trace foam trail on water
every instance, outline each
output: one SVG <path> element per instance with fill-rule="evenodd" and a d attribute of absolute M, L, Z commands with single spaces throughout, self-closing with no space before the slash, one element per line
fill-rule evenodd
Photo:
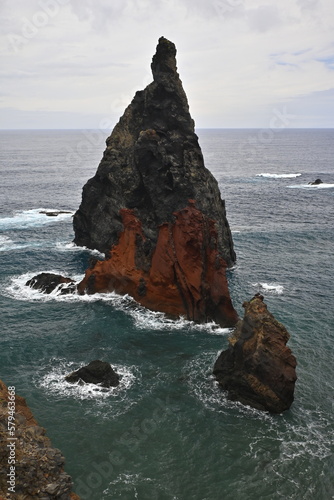
<path fill-rule="evenodd" d="M 10 252 L 16 250 L 21 250 L 31 248 L 36 248 L 45 247 L 45 244 L 41 242 L 30 242 L 32 241 L 25 243 L 15 242 L 10 238 L 6 236 L 0 236 L 0 252 Z"/>
<path fill-rule="evenodd" d="M 264 283 L 253 283 L 252 286 L 260 290 L 265 292 L 272 293 L 279 295 L 283 294 L 284 288 L 283 286 L 278 284 L 268 283 L 262 282 Z"/>
<path fill-rule="evenodd" d="M 232 410 L 236 411 L 236 418 L 252 418 L 259 419 L 264 421 L 272 418 L 269 414 L 244 405 L 237 401 L 232 401 L 227 398 L 227 393 L 221 389 L 212 372 L 214 364 L 221 351 L 216 352 L 210 351 L 206 351 L 197 356 L 186 364 L 183 374 L 187 382 L 189 393 L 191 394 L 202 403 L 204 407 L 216 413 L 220 413 L 228 415 Z"/>
<path fill-rule="evenodd" d="M 104 259 L 105 258 L 104 254 L 103 254 L 97 250 L 90 249 L 84 246 L 77 246 L 74 242 L 70 242 L 66 241 L 68 242 L 57 242 L 56 245 L 56 250 L 62 252 L 67 252 L 72 251 L 76 252 L 81 251 L 87 251 L 89 252 L 100 259 Z"/>
<path fill-rule="evenodd" d="M 90 399 L 95 399 L 104 400 L 111 397 L 124 399 L 126 397 L 123 393 L 131 387 L 137 377 L 140 377 L 137 372 L 137 368 L 133 366 L 130 367 L 116 364 L 112 365 L 113 369 L 121 376 L 120 383 L 117 387 L 105 388 L 99 385 L 81 382 L 81 384 L 77 383 L 72 384 L 65 381 L 65 376 L 86 364 L 84 363 L 79 364 L 61 359 L 51 359 L 50 364 L 54 366 L 49 371 L 49 364 L 41 370 L 43 371 L 48 370 L 43 376 L 40 372 L 35 382 L 37 386 L 42 388 L 50 394 L 83 400 Z"/>
<path fill-rule="evenodd" d="M 48 273 L 59 274 L 67 278 L 67 274 L 62 270 L 47 270 L 27 273 L 11 278 L 11 282 L 1 291 L 3 295 L 8 296 L 17 300 L 35 302 L 35 301 L 44 302 L 56 301 L 63 302 L 93 302 L 102 301 L 123 312 L 130 316 L 138 329 L 167 330 L 172 332 L 176 330 L 189 330 L 202 331 L 212 335 L 225 336 L 230 333 L 230 329 L 221 327 L 214 322 L 199 324 L 181 317 L 175 320 L 167 317 L 164 313 L 151 311 L 134 301 L 134 299 L 128 295 L 123 296 L 114 292 L 106 293 L 97 293 L 92 295 L 72 293 L 65 295 L 61 295 L 61 290 L 67 285 L 59 285 L 51 294 L 46 294 L 40 291 L 27 286 L 26 283 L 34 276 L 43 272 Z M 68 276 L 79 283 L 83 279 L 84 275 L 78 275 L 74 276 Z"/>
<path fill-rule="evenodd" d="M 283 174 L 269 173 L 260 173 L 255 175 L 258 177 L 271 178 L 273 179 L 294 178 L 298 177 L 302 175 L 301 173 L 287 173 Z"/>
<path fill-rule="evenodd" d="M 318 189 L 330 189 L 334 188 L 334 183 L 323 183 L 321 184 L 314 185 L 310 184 L 299 184 L 287 186 L 288 188 L 297 189 L 307 189 L 311 190 Z"/>
<path fill-rule="evenodd" d="M 64 221 L 69 219 L 73 216 L 74 212 L 60 214 L 54 217 L 47 216 L 46 214 L 40 212 L 44 211 L 49 212 L 57 212 L 58 210 L 47 209 L 43 208 L 34 209 L 19 211 L 15 212 L 11 217 L 6 217 L 0 218 L 0 230 L 26 229 L 33 228 L 46 225 L 51 223 Z"/>
<path fill-rule="evenodd" d="M 60 289 L 61 285 L 55 289 L 52 293 L 48 294 L 43 293 L 26 285 L 27 281 L 31 279 L 34 276 L 41 273 L 41 272 L 57 274 L 67 277 L 67 273 L 62 270 L 49 270 L 45 271 L 37 271 L 34 273 L 30 272 L 11 278 L 11 283 L 2 290 L 2 294 L 17 300 L 28 301 L 37 301 L 46 302 L 55 300 L 64 301 L 64 299 L 68 301 L 77 300 L 78 295 L 76 294 L 66 296 L 64 295 L 60 295 Z M 82 279 L 83 275 L 73 277 L 77 282 L 77 278 Z"/>

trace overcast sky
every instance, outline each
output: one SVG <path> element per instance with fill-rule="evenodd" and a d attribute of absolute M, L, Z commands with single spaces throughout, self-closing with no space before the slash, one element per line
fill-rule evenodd
<path fill-rule="evenodd" d="M 1 31 L 0 60 L 1 85 L 0 90 L 0 129 L 23 128 L 112 128 L 137 90 L 143 89 L 152 80 L 150 65 L 159 37 L 164 36 L 176 43 L 178 70 L 188 97 L 191 113 L 198 128 L 334 127 L 334 0 L 10 0 L 0 0 Z"/>

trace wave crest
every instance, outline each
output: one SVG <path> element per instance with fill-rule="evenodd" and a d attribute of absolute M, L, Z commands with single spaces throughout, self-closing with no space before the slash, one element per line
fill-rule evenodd
<path fill-rule="evenodd" d="M 212 335 L 225 336 L 229 334 L 231 330 L 228 328 L 223 328 L 214 322 L 199 324 L 181 317 L 177 319 L 171 319 L 161 312 L 155 312 L 145 308 L 139 304 L 129 295 L 120 295 L 114 292 L 106 293 L 98 293 L 91 295 L 86 294 L 82 295 L 73 293 L 62 295 L 61 291 L 64 285 L 60 284 L 52 293 L 46 294 L 38 290 L 32 288 L 26 285 L 27 281 L 37 274 L 43 273 L 48 273 L 59 274 L 66 277 L 67 273 L 62 270 L 47 270 L 26 273 L 22 275 L 11 278 L 11 283 L 1 292 L 5 295 L 16 300 L 33 302 L 37 301 L 44 302 L 56 301 L 63 302 L 93 302 L 102 301 L 123 312 L 130 316 L 134 322 L 136 327 L 141 330 L 170 330 L 172 334 L 175 330 L 204 331 Z M 83 280 L 83 275 L 69 276 L 77 282 Z"/>
<path fill-rule="evenodd" d="M 296 178 L 302 175 L 301 173 L 287 173 L 283 174 L 271 173 L 260 173 L 255 175 L 258 177 L 271 178 L 275 179 L 288 178 Z"/>
<path fill-rule="evenodd" d="M 252 286 L 256 288 L 260 291 L 271 293 L 279 295 L 283 294 L 284 288 L 282 285 L 262 282 L 263 283 L 258 282 L 260 283 L 253 283 Z"/>
<path fill-rule="evenodd" d="M 65 397 L 70 397 L 81 400 L 94 399 L 103 400 L 112 397 L 121 397 L 123 400 L 122 394 L 133 385 L 136 378 L 137 369 L 133 366 L 129 367 L 122 365 L 113 364 L 112 367 L 121 377 L 120 384 L 116 387 L 105 388 L 98 385 L 87 383 L 76 383 L 72 384 L 65 381 L 65 376 L 79 368 L 78 363 L 71 362 L 60 359 L 52 359 L 50 364 L 54 364 L 53 368 L 40 378 L 36 381 L 36 385 L 44 389 L 50 394 Z"/>
<path fill-rule="evenodd" d="M 0 218 L 0 230 L 26 229 L 38 227 L 46 225 L 52 222 L 59 222 L 70 219 L 73 216 L 74 212 L 63 213 L 59 213 L 56 217 L 51 217 L 45 214 L 46 211 L 47 213 L 54 212 L 59 212 L 59 210 L 46 209 L 42 208 L 34 209 L 19 211 L 15 212 L 12 216 Z"/>
<path fill-rule="evenodd" d="M 315 185 L 309 184 L 300 184 L 292 185 L 288 186 L 288 188 L 299 189 L 308 189 L 312 190 L 317 189 L 330 189 L 334 188 L 334 183 L 324 183 L 326 182 L 319 184 Z"/>

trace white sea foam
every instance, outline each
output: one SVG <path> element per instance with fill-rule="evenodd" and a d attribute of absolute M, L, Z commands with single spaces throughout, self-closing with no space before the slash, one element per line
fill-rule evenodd
<path fill-rule="evenodd" d="M 151 311 L 139 305 L 132 300 L 132 307 L 127 310 L 134 320 L 136 328 L 140 329 L 165 330 L 189 330 L 204 331 L 213 335 L 224 336 L 229 334 L 231 330 L 227 328 L 222 328 L 214 322 L 199 324 L 181 317 L 177 320 L 169 319 L 164 313 Z"/>
<path fill-rule="evenodd" d="M 5 250 L 12 245 L 13 245 L 13 242 L 9 237 L 0 235 L 0 251 L 4 251 Z"/>
<path fill-rule="evenodd" d="M 15 212 L 11 217 L 6 217 L 0 218 L 0 229 L 2 230 L 23 229 L 27 229 L 41 226 L 56 222 L 67 220 L 73 216 L 74 212 L 60 214 L 56 217 L 52 217 L 48 216 L 41 212 L 45 211 L 50 212 L 54 211 L 55 212 L 59 210 L 55 209 L 56 210 L 42 208 L 33 209 L 20 211 Z"/>
<path fill-rule="evenodd" d="M 31 241 L 26 243 L 22 243 L 13 241 L 11 238 L 2 235 L 1 237 L 0 235 L 0 252 L 7 252 L 15 250 L 20 250 L 30 248 L 38 248 L 44 246 L 45 246 L 45 244 L 40 242 L 35 242 Z"/>
<path fill-rule="evenodd" d="M 9 237 L 4 235 L 0 235 L 0 252 L 26 249 L 31 248 L 47 248 L 54 249 L 60 252 L 81 252 L 85 251 L 88 252 L 97 258 L 102 260 L 106 257 L 97 250 L 93 250 L 86 247 L 85 246 L 81 247 L 76 245 L 72 242 L 64 241 L 58 241 L 54 246 L 54 242 L 48 241 L 34 241 L 30 240 L 26 242 L 20 242 L 14 241 Z"/>
<path fill-rule="evenodd" d="M 173 500 L 178 500 L 178 497 L 171 492 L 172 485 L 170 483 L 166 486 L 156 479 L 146 477 L 141 474 L 134 474 L 120 473 L 114 480 L 109 483 L 109 487 L 103 491 L 103 494 L 108 496 L 103 496 L 101 500 L 105 500 L 117 495 L 117 498 L 123 497 L 137 499 L 142 498 L 138 489 L 145 483 L 145 490 L 150 489 L 151 498 L 161 498 Z"/>
<path fill-rule="evenodd" d="M 307 189 L 311 190 L 318 189 L 330 189 L 334 188 L 334 183 L 323 183 L 321 184 L 314 185 L 310 184 L 299 184 L 287 186 L 288 188 L 297 189 Z"/>
<path fill-rule="evenodd" d="M 109 304 L 116 309 L 128 314 L 133 320 L 137 329 L 168 330 L 172 331 L 179 330 L 203 331 L 212 335 L 225 336 L 229 334 L 230 329 L 221 327 L 213 322 L 199 324 L 181 317 L 175 320 L 168 318 L 164 313 L 151 311 L 137 303 L 133 298 L 128 295 L 120 295 L 114 292 L 106 293 L 98 293 L 91 295 L 80 295 L 76 293 L 71 293 L 63 296 L 60 291 L 67 285 L 60 285 L 49 295 L 25 285 L 32 277 L 43 272 L 57 274 L 67 277 L 67 273 L 63 270 L 44 270 L 32 273 L 30 272 L 11 278 L 11 282 L 2 290 L 2 294 L 10 297 L 16 300 L 33 302 L 37 301 L 44 302 L 56 301 L 63 302 L 93 302 L 102 301 Z M 82 280 L 84 275 L 68 276 L 78 283 Z"/>
<path fill-rule="evenodd" d="M 72 252 L 83 251 L 87 251 L 94 255 L 95 256 L 100 259 L 104 259 L 104 254 L 103 254 L 97 250 L 90 249 L 84 246 L 78 246 L 73 242 L 57 242 L 56 245 L 56 250 L 62 252 Z"/>
<path fill-rule="evenodd" d="M 301 173 L 287 173 L 283 174 L 269 173 L 260 173 L 255 175 L 258 177 L 270 178 L 274 179 L 289 178 L 294 178 L 298 177 L 302 175 Z"/>
<path fill-rule="evenodd" d="M 272 418 L 269 413 L 264 412 L 242 404 L 237 401 L 232 401 L 227 398 L 227 392 L 222 390 L 212 373 L 212 368 L 221 351 L 215 353 L 211 351 L 209 352 L 204 352 L 188 363 L 185 369 L 185 378 L 188 382 L 189 392 L 193 394 L 206 408 L 212 411 L 229 415 L 232 410 L 236 410 L 238 416 L 242 418 L 247 417 L 252 417 L 263 420 L 269 420 Z"/>
<path fill-rule="evenodd" d="M 260 283 L 253 283 L 252 286 L 256 288 L 260 291 L 271 293 L 279 295 L 283 294 L 284 288 L 282 285 L 271 283 L 267 283 L 264 282 Z"/>
<path fill-rule="evenodd" d="M 83 400 L 92 399 L 104 400 L 113 397 L 123 400 L 126 396 L 126 391 L 132 386 L 136 379 L 141 377 L 136 366 L 112 365 L 113 369 L 121 376 L 120 383 L 117 387 L 105 388 L 98 385 L 87 383 L 69 383 L 65 381 L 65 376 L 81 367 L 84 363 L 79 364 L 61 359 L 51 359 L 50 364 L 54 366 L 43 375 L 38 372 L 38 378 L 35 382 L 37 386 L 42 388 L 52 395 Z"/>
<path fill-rule="evenodd" d="M 62 270 L 47 270 L 45 271 L 37 271 L 34 273 L 26 273 L 11 279 L 11 283 L 2 291 L 2 294 L 17 300 L 26 301 L 37 301 L 46 302 L 55 300 L 62 301 L 74 301 L 79 299 L 79 295 L 75 294 L 64 295 L 60 295 L 60 290 L 62 285 L 58 286 L 52 293 L 48 294 L 43 293 L 26 285 L 26 282 L 36 275 L 41 273 L 41 272 L 57 274 L 67 277 L 67 273 Z M 83 274 L 72 278 L 76 281 L 83 278 Z"/>

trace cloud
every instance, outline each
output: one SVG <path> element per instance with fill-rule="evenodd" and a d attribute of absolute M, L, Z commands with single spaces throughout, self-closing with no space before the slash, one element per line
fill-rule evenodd
<path fill-rule="evenodd" d="M 251 9 L 247 12 L 248 22 L 251 29 L 263 33 L 269 31 L 278 26 L 282 23 L 282 19 L 278 7 L 275 5 L 263 5 L 255 9 Z"/>
<path fill-rule="evenodd" d="M 327 111 L 316 95 L 332 88 L 334 47 L 333 39 L 334 13 L 331 0 L 282 0 L 278 3 L 273 0 L 115 0 L 17 0 L 13 1 L 1 1 L 0 59 L 2 78 L 0 106 L 7 107 L 6 115 L 14 116 L 14 110 L 30 114 L 31 124 L 36 120 L 40 128 L 43 118 L 34 116 L 35 111 L 43 110 L 47 129 L 52 112 L 57 114 L 57 124 L 62 113 L 72 113 L 72 119 L 65 120 L 80 129 L 81 113 L 91 117 L 91 127 L 97 126 L 97 117 L 121 114 L 137 90 L 144 88 L 152 79 L 150 64 L 159 37 L 163 35 L 175 42 L 178 49 L 178 66 L 196 123 L 202 127 L 266 126 L 274 107 L 300 99 L 314 112 L 314 125 L 334 120 L 333 105 L 331 99 Z M 320 119 L 315 104 L 320 106 L 325 119 Z"/>

